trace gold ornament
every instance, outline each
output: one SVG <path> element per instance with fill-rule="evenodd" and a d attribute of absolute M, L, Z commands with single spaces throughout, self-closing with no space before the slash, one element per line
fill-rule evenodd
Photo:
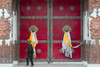
<path fill-rule="evenodd" d="M 33 25 L 29 28 L 29 32 L 34 31 L 38 32 L 38 28 L 34 25 Z"/>
<path fill-rule="evenodd" d="M 63 32 L 67 31 L 71 32 L 72 29 L 71 28 L 69 25 L 65 25 L 62 29 Z"/>

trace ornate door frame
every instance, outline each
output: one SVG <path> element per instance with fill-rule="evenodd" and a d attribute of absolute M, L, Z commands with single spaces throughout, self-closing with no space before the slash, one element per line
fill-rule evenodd
<path fill-rule="evenodd" d="M 72 43 L 78 43 L 83 42 L 83 10 L 82 12 L 83 8 L 83 0 L 81 0 L 81 16 L 73 17 L 75 16 L 63 16 L 61 17 L 53 16 L 52 9 L 53 11 L 52 4 L 53 6 L 52 2 L 53 4 L 53 0 L 47 0 L 47 17 L 43 16 L 27 16 L 29 17 L 20 16 L 20 8 L 19 10 L 20 6 L 20 3 L 19 5 L 20 0 L 16 1 L 18 2 L 18 7 L 17 11 L 18 15 L 17 13 L 18 22 L 17 26 L 18 36 L 18 44 L 21 43 L 27 42 L 23 40 L 21 40 L 19 39 L 20 31 L 19 32 L 20 28 L 19 29 L 20 25 L 20 18 L 26 18 L 31 19 L 38 18 L 43 19 L 47 18 L 47 33 L 48 37 L 47 35 L 47 41 L 45 40 L 41 41 L 43 40 L 39 41 L 39 43 L 47 43 L 48 45 L 48 58 L 45 60 L 34 60 L 37 61 L 48 61 L 49 62 L 56 61 L 60 62 L 58 61 L 64 61 L 62 62 L 66 61 L 64 62 L 69 61 L 67 62 L 72 61 L 82 61 L 83 59 L 83 49 L 81 46 L 81 59 L 75 60 L 71 59 L 71 60 L 66 59 L 64 60 L 58 59 L 60 60 L 54 60 L 53 57 L 53 50 L 52 46 L 53 48 L 53 43 L 61 43 L 62 41 L 61 40 L 55 41 L 53 41 L 53 26 L 52 28 L 53 24 L 53 19 L 71 19 L 75 18 L 76 19 L 80 18 L 81 20 L 81 40 L 79 41 L 72 41 Z M 19 61 L 24 61 L 26 60 L 21 60 L 19 57 Z M 18 56 L 19 54 L 19 50 L 18 51 Z M 17 47 L 19 48 L 19 46 Z M 50 35 L 52 36 L 49 36 Z"/>

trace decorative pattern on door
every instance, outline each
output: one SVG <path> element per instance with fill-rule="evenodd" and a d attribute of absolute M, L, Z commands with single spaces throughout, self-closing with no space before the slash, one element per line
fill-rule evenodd
<path fill-rule="evenodd" d="M 19 56 L 20 60 L 25 59 L 26 57 L 26 50 L 28 43 L 27 45 L 26 41 L 29 37 L 30 34 L 29 29 L 32 25 L 34 25 L 38 27 L 37 37 L 39 41 L 39 42 L 36 47 L 37 52 L 37 56 L 35 60 L 40 61 L 66 61 L 75 60 L 80 60 L 82 57 L 81 53 L 82 55 L 81 47 L 78 48 L 74 50 L 73 57 L 74 58 L 68 58 L 63 55 L 61 51 L 62 45 L 62 41 L 64 33 L 63 33 L 62 29 L 65 25 L 69 25 L 70 26 L 72 30 L 71 33 L 72 45 L 75 46 L 79 44 L 82 40 L 82 25 L 82 20 L 81 2 L 83 0 L 74 0 L 76 1 L 70 0 L 20 0 L 19 3 L 19 13 L 20 21 L 18 25 L 19 35 Z"/>

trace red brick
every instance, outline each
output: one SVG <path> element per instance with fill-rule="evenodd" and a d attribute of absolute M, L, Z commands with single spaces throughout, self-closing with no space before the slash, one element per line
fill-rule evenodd
<path fill-rule="evenodd" d="M 10 34 L 10 32 L 9 25 L 10 27 L 9 21 L 10 20 L 6 19 L 2 18 L 4 19 L 0 19 L 0 38 L 3 39 L 8 39 Z"/>
<path fill-rule="evenodd" d="M 0 0 L 0 9 L 4 7 L 2 6 L 7 7 L 9 6 L 9 1 L 11 0 Z"/>
<path fill-rule="evenodd" d="M 94 39 L 100 38 L 100 17 L 97 17 L 95 20 L 94 17 L 91 21 L 91 25 L 90 23 L 91 29 L 91 38 Z"/>
<path fill-rule="evenodd" d="M 0 61 L 0 63 L 11 63 L 13 61 L 14 53 L 14 44 L 13 46 L 12 42 L 10 42 L 10 46 L 6 45 L 4 40 L 1 47 L 0 45 L 1 50 L 0 48 L 0 59 L 3 59 L 1 60 Z"/>

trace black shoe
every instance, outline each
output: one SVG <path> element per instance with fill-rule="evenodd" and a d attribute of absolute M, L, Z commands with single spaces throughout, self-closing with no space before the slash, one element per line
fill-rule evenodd
<path fill-rule="evenodd" d="M 29 64 L 26 64 L 27 67 Z"/>
<path fill-rule="evenodd" d="M 35 65 L 31 65 L 31 67 L 33 66 Z"/>

